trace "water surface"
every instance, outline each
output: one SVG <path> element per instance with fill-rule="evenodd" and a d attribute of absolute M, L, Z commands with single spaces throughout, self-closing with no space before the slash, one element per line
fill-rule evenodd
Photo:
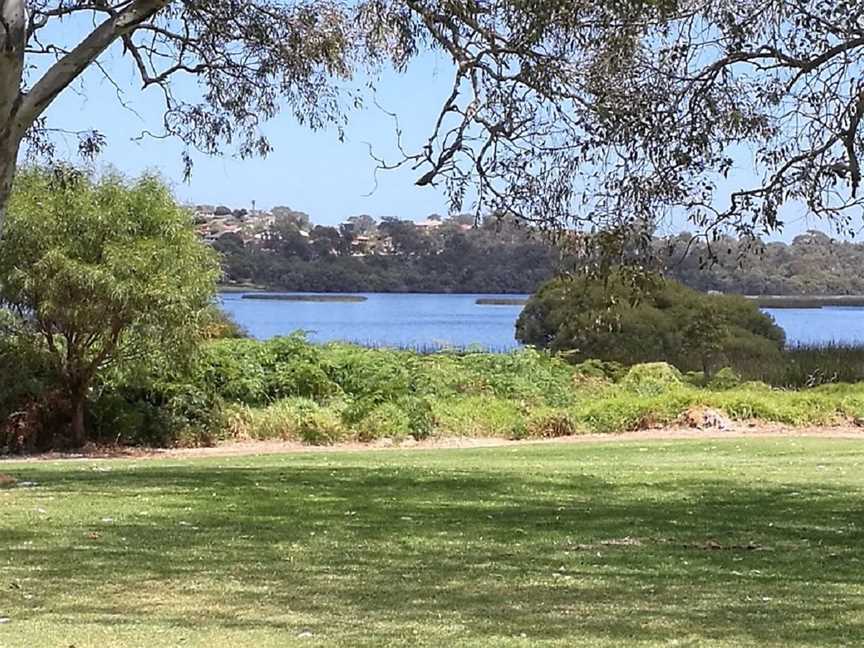
<path fill-rule="evenodd" d="M 220 296 L 225 310 L 255 338 L 266 339 L 300 330 L 306 331 L 312 341 L 324 342 L 341 340 L 376 346 L 423 348 L 468 347 L 474 346 L 497 351 L 510 350 L 519 346 L 515 339 L 515 322 L 523 306 L 483 306 L 475 304 L 477 299 L 500 297 L 500 295 L 474 294 L 399 294 L 361 293 L 367 301 L 355 303 L 333 302 L 291 302 L 244 300 L 240 294 L 225 293 Z M 516 298 L 528 295 L 507 295 Z"/>
<path fill-rule="evenodd" d="M 225 293 L 219 296 L 225 309 L 255 338 L 266 339 L 304 329 L 315 342 L 348 341 L 367 345 L 429 349 L 451 347 L 478 347 L 495 351 L 504 351 L 519 347 L 515 339 L 515 323 L 523 306 L 499 306 L 477 305 L 476 299 L 501 297 L 501 295 L 473 294 L 396 294 L 362 293 L 368 300 L 356 303 L 336 302 L 329 303 L 244 300 L 241 294 Z M 828 307 L 820 309 L 765 309 L 786 332 L 789 343 L 864 343 L 864 307 Z M 528 295 L 507 295 L 509 299 Z"/>

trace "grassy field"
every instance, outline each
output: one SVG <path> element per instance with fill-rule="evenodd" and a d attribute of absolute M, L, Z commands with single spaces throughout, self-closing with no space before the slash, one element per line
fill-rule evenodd
<path fill-rule="evenodd" d="M 851 646 L 864 644 L 864 447 L 856 441 L 791 438 L 507 447 L 502 449 L 312 454 L 252 458 L 0 464 L 0 471 L 37 485 L 0 490 L 0 644 L 3 648 L 183 646 L 541 646 Z"/>

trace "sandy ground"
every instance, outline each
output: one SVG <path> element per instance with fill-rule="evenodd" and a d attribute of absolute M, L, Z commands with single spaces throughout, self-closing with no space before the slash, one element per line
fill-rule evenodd
<path fill-rule="evenodd" d="M 585 444 L 749 438 L 806 437 L 828 439 L 847 439 L 864 441 L 864 428 L 852 425 L 808 427 L 793 427 L 757 422 L 739 423 L 728 429 L 680 427 L 664 427 L 617 434 L 590 434 L 543 440 L 516 441 L 496 438 L 439 438 L 400 444 L 384 441 L 373 444 L 348 443 L 325 447 L 304 445 L 288 441 L 237 441 L 223 443 L 212 447 L 157 449 L 93 447 L 74 453 L 53 452 L 23 457 L 0 457 L 0 465 L 5 461 L 42 461 L 65 460 L 173 458 L 185 459 L 303 453 L 383 452 L 394 451 L 508 447 L 556 443 L 561 444 Z"/>

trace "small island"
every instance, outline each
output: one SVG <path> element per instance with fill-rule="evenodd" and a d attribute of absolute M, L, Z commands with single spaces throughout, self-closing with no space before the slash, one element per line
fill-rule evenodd
<path fill-rule="evenodd" d="M 528 300 L 525 298 L 480 298 L 475 301 L 476 305 L 489 306 L 523 306 L 527 304 Z"/>
<path fill-rule="evenodd" d="M 242 294 L 242 299 L 272 301 L 306 302 L 327 303 L 357 303 L 364 302 L 368 300 L 366 296 L 335 294 L 329 295 L 307 294 L 276 294 L 254 293 Z"/>
<path fill-rule="evenodd" d="M 748 298 L 754 300 L 760 308 L 787 309 L 819 309 L 827 307 L 864 307 L 864 296 L 858 295 L 802 295 L 774 296 L 764 295 L 762 296 L 749 296 Z"/>

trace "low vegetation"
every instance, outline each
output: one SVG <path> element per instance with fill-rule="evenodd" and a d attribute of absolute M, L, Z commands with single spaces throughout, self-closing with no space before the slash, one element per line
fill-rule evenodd
<path fill-rule="evenodd" d="M 546 349 L 499 354 L 462 351 L 431 354 L 339 344 L 314 346 L 299 335 L 263 342 L 250 340 L 211 304 L 218 272 L 215 254 L 194 236 L 192 224 L 157 178 L 145 177 L 134 181 L 57 168 L 24 170 L 18 177 L 0 250 L 0 364 L 16 369 L 0 373 L 0 452 L 22 452 L 82 445 L 88 442 L 151 445 L 208 444 L 221 439 L 283 439 L 321 446 L 345 441 L 396 443 L 436 436 L 490 436 L 510 438 L 549 438 L 589 432 L 616 432 L 686 420 L 692 408 L 714 408 L 729 418 L 758 418 L 792 424 L 819 424 L 862 419 L 864 354 L 854 349 L 784 349 L 783 332 L 749 300 L 699 293 L 660 278 L 637 290 L 616 273 L 602 283 L 580 279 L 550 282 L 527 306 L 518 327 L 521 340 Z"/>
<path fill-rule="evenodd" d="M 321 445 L 352 441 L 361 442 L 420 440 L 430 437 L 548 438 L 585 433 L 611 433 L 679 422 L 689 423 L 688 412 L 706 407 L 734 420 L 759 419 L 794 425 L 818 425 L 864 420 L 864 384 L 826 384 L 798 390 L 779 389 L 758 381 L 745 381 L 732 369 L 722 369 L 708 379 L 700 372 L 684 373 L 665 363 L 640 364 L 629 369 L 619 364 L 592 360 L 575 366 L 541 351 L 526 349 L 508 354 L 472 353 L 422 354 L 410 351 L 371 349 L 345 344 L 314 345 L 297 335 L 264 342 L 246 339 L 215 340 L 205 344 L 195 359 L 185 364 L 162 362 L 148 370 L 124 371 L 119 366 L 104 372 L 88 411 L 89 439 L 97 442 L 153 445 L 208 444 L 221 439 L 279 439 Z M 0 446 L 10 451 L 40 448 L 32 439 L 48 438 L 44 433 L 6 424 Z M 52 419 L 32 417 L 30 425 L 49 425 Z"/>
<path fill-rule="evenodd" d="M 864 621 L 861 603 L 864 544 L 861 517 L 864 476 L 860 441 L 793 438 L 530 446 L 481 450 L 308 454 L 248 458 L 0 464 L 19 484 L 0 491 L 0 568 L 0 644 L 7 648 L 54 648 L 68 646 L 169 646 L 271 648 L 290 646 L 584 646 L 588 648 L 707 646 L 714 648 L 824 648 L 860 645 Z"/>

